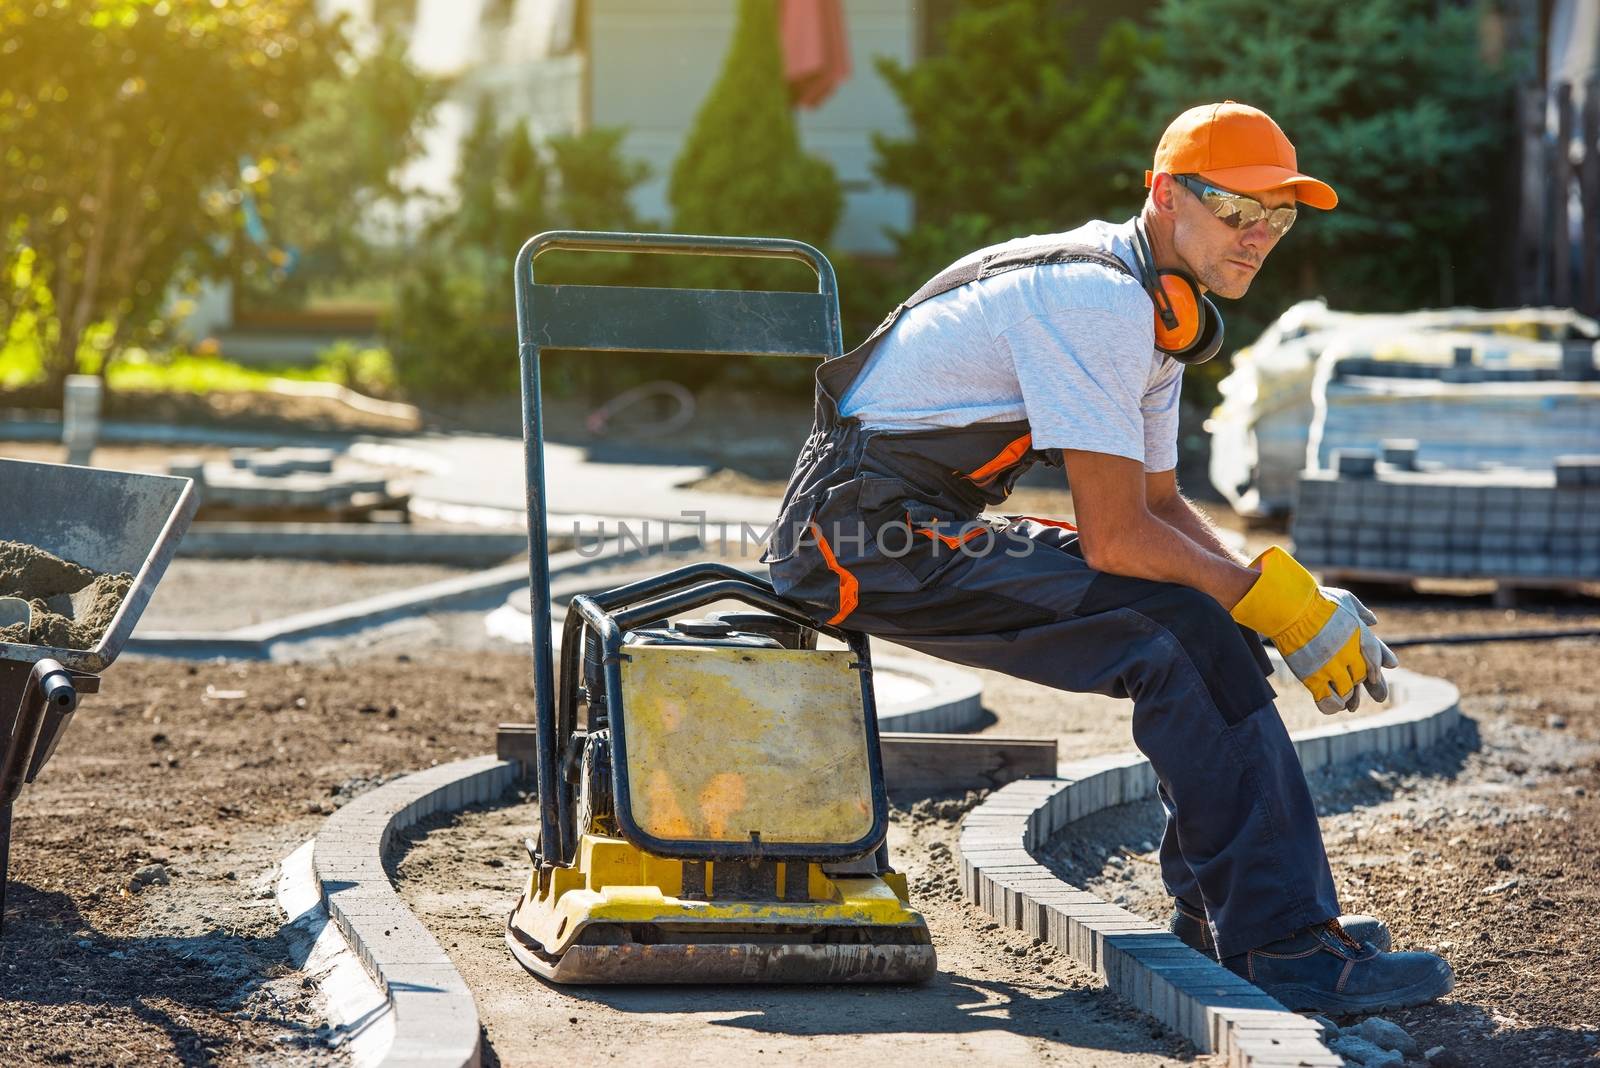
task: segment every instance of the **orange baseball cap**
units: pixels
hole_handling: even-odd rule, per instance
[[[1273,119],[1258,109],[1232,101],[1191,108],[1174,119],[1162,136],[1155,155],[1153,169],[1146,172],[1145,187],[1151,186],[1154,173],[1197,174],[1219,186],[1244,193],[1291,188],[1300,203],[1328,211],[1338,204],[1338,195],[1328,184],[1298,171],[1296,150]]]

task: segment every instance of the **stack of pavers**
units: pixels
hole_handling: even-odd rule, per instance
[[[1486,578],[1538,586],[1600,579],[1600,455],[1559,456],[1553,470],[1537,471],[1485,465],[1476,470],[1449,469],[1437,462],[1418,462],[1416,440],[1384,441],[1381,459],[1375,450],[1341,449],[1335,452],[1332,470],[1305,471],[1300,478],[1291,531],[1297,558],[1308,566],[1331,573],[1376,577]]]
[[[1531,346],[1559,354],[1555,359],[1525,351],[1514,361],[1503,351],[1499,360],[1488,339],[1454,349],[1451,363],[1337,354],[1330,345],[1328,377],[1314,403],[1317,409],[1308,444],[1308,467],[1332,468],[1334,452],[1354,448],[1373,448],[1384,437],[1417,438],[1423,458],[1469,469],[1487,463],[1546,470],[1559,455],[1600,452],[1600,371],[1592,338],[1566,340],[1561,346]]]
[[[341,460],[336,471],[337,454],[331,449],[313,448],[231,449],[228,461],[205,462],[193,457],[174,458],[169,464],[169,473],[195,479],[201,498],[200,517],[206,519],[368,519],[381,512],[406,519],[409,499],[404,490],[394,486],[380,470]]]

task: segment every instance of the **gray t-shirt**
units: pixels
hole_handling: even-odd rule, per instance
[[[879,344],[855,383],[841,399],[840,414],[857,417],[868,429],[913,430],[1027,419],[1036,449],[1058,448],[1108,453],[1141,461],[1148,472],[1174,469],[1182,366],[1154,349],[1153,305],[1137,279],[1096,264],[1068,263],[1005,272],[935,297],[906,312]],[[1000,250],[1042,244],[1074,243],[1110,251],[1133,269],[1133,225],[1094,221],[1068,233],[1021,238],[975,252],[959,263]]]

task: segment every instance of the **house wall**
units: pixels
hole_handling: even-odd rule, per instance
[[[734,28],[737,0],[589,0],[587,106],[590,123],[628,127],[624,151],[649,163],[653,175],[636,193],[636,206],[643,216],[667,224],[672,216],[666,193],[672,168],[698,110],[717,77]],[[906,127],[897,101],[875,69],[874,56],[885,55],[907,64],[915,57],[918,29],[913,0],[843,0],[852,64],[851,77],[819,108],[797,113],[804,147],[832,163],[845,191],[845,210],[834,239],[838,247],[850,251],[883,254],[893,250],[884,228],[906,228],[911,222],[911,203],[906,193],[884,187],[871,173],[873,131],[901,135]]]
[[[595,125],[627,128],[622,151],[649,164],[653,175],[636,190],[635,205],[641,217],[668,228],[672,216],[667,194],[671,170],[699,109],[720,71],[736,20],[738,0],[579,0],[578,50],[562,55],[543,55],[540,42],[522,34],[534,9],[550,9],[555,0],[415,0],[398,6],[401,30],[410,34],[412,60],[427,73],[451,79],[452,86],[423,136],[423,156],[408,168],[403,179],[415,188],[447,199],[452,195],[461,139],[470,127],[477,100],[486,93],[496,101],[501,122],[525,121],[538,139]],[[912,222],[912,204],[905,192],[884,187],[871,173],[873,132],[902,136],[907,128],[898,103],[874,66],[879,55],[909,64],[920,53],[925,17],[917,0],[843,0],[852,69],[850,76],[819,109],[800,109],[797,118],[803,145],[832,164],[846,194],[844,211],[833,241],[842,250],[872,254],[893,252],[885,228],[904,229]],[[370,30],[374,0],[318,0],[325,13],[342,12]],[[420,218],[420,203],[408,216]]]

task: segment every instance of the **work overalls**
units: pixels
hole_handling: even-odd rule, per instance
[[[1049,263],[1086,262],[1133,274],[1115,255],[1088,247],[1054,245],[1000,254],[945,271],[897,308],[860,346],[816,369],[815,423],[795,465],[764,559],[778,591],[804,605],[817,620],[864,632],[951,661],[997,671],[1059,689],[1133,699],[1133,740],[1155,768],[1168,818],[1159,855],[1168,892],[1207,912],[1222,956],[1243,952],[1339,914],[1336,897],[1307,784],[1267,682],[1271,667],[1256,633],[1236,624],[1216,599],[1190,587],[1099,572],[1085,564],[1074,526],[1049,519],[981,514],[1006,499],[1019,477],[1036,463],[1061,467],[1061,450],[1035,450],[1026,420],[904,432],[872,430],[839,413],[839,402],[900,316],[919,303],[985,276]]]

